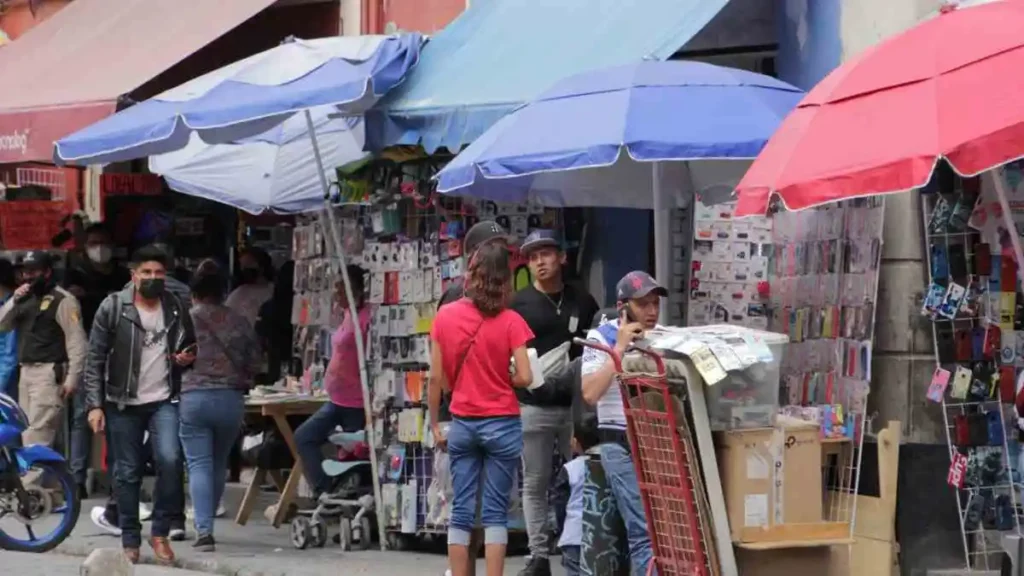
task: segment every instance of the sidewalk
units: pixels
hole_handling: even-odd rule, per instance
[[[17,574],[21,576],[76,576],[80,574],[80,569],[83,559],[76,557],[65,556],[52,553],[43,555],[0,551],[0,563],[3,567],[4,573]],[[203,573],[155,566],[137,566],[135,576],[203,576]]]
[[[190,541],[174,543],[178,567],[201,572],[229,576],[304,576],[372,574],[376,576],[443,575],[448,565],[442,550],[437,553],[381,551],[377,550],[343,553],[338,546],[330,542],[322,549],[297,550],[291,545],[287,525],[274,530],[261,512],[274,501],[274,495],[266,494],[258,503],[247,525],[242,527],[234,523],[234,514],[242,497],[243,487],[229,484],[225,498],[229,516],[216,521],[217,553],[200,553],[192,550]],[[119,539],[103,532],[90,521],[89,513],[93,506],[102,505],[104,500],[87,500],[82,507],[82,515],[72,535],[56,550],[61,554],[83,557],[96,548],[119,547]],[[525,558],[510,558],[506,566],[506,574],[515,574],[525,566]],[[152,551],[143,545],[143,561],[152,560]],[[478,564],[477,574],[484,574],[482,559]],[[148,532],[148,522],[143,527],[144,537]],[[555,575],[563,574],[559,565]]]

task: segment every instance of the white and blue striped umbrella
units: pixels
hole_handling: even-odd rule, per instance
[[[360,115],[383,95],[402,82],[410,68],[418,61],[423,39],[420,34],[401,34],[390,36],[335,37],[309,40],[290,40],[274,48],[214,71],[120,112],[58,141],[55,146],[54,159],[57,164],[103,164],[176,151],[187,146],[193,133],[209,144],[237,142],[267,132],[297,112],[321,106],[334,106],[340,114]]]

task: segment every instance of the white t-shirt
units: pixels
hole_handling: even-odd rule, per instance
[[[597,402],[596,409],[599,428],[625,430],[626,424],[619,382],[619,378],[615,376],[608,388]],[[584,377],[601,369],[610,359],[608,354],[591,347],[585,347],[582,358],[581,373]],[[610,345],[597,329],[590,329],[586,338],[606,345]],[[617,330],[618,320],[613,320],[608,323],[614,325]]]
[[[142,337],[140,363],[137,394],[130,404],[145,404],[167,400],[171,395],[169,376],[167,333],[162,306],[158,306],[155,310],[148,310],[137,307],[144,333]]]
[[[564,465],[570,483],[570,496],[566,508],[566,514],[563,528],[558,544],[559,549],[566,546],[581,546],[582,539],[583,487],[588,456],[579,456]]]

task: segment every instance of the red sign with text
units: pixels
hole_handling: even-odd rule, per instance
[[[951,486],[957,488],[962,488],[964,484],[968,461],[967,456],[955,451],[952,459],[947,478],[947,483]]]

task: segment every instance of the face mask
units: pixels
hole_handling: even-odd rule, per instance
[[[142,279],[137,289],[142,297],[148,299],[157,299],[163,294],[165,287],[165,280],[161,278]]]
[[[112,259],[112,249],[107,246],[93,246],[87,248],[87,257],[93,262],[99,264],[106,264]]]
[[[42,296],[47,292],[48,288],[48,279],[44,276],[40,275],[33,279],[32,279],[30,287],[32,293],[38,296]]]
[[[240,276],[243,283],[248,284],[254,283],[260,278],[260,273],[258,269],[252,268],[243,268],[240,273]]]

